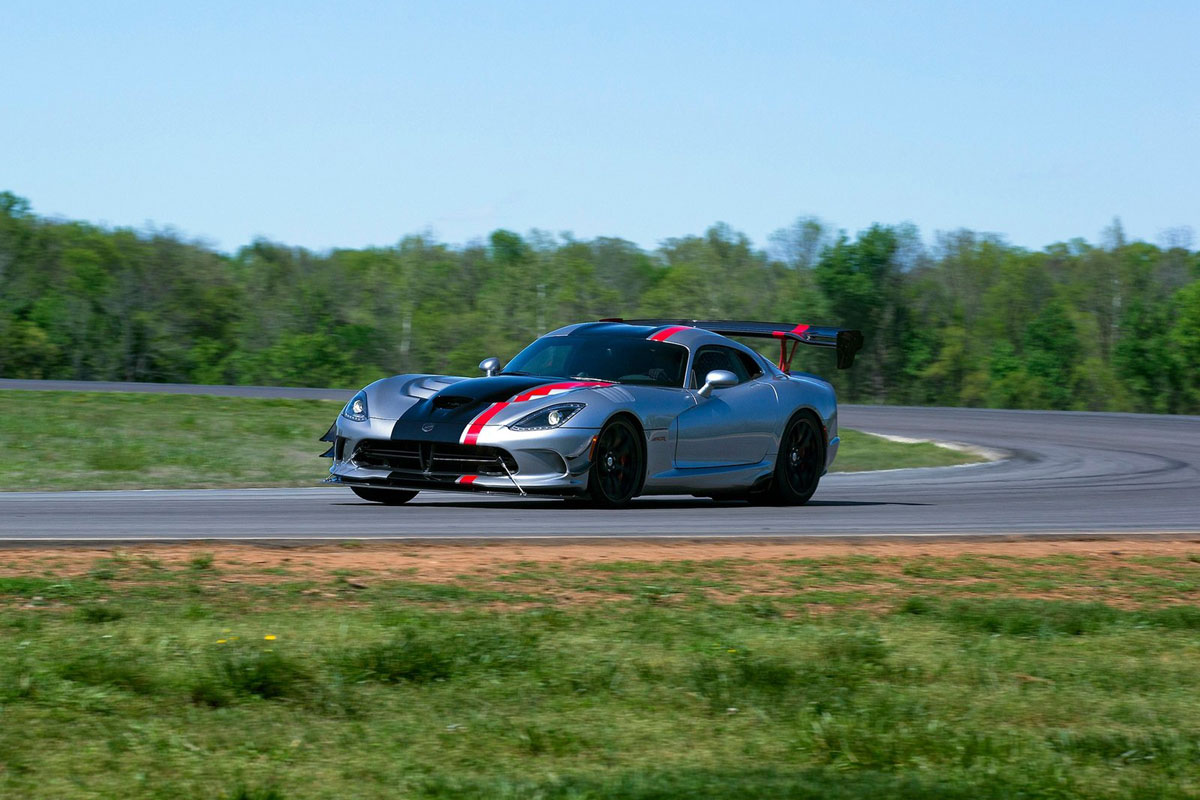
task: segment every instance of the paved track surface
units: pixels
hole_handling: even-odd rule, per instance
[[[810,504],[801,508],[762,508],[681,497],[642,499],[627,510],[612,512],[573,507],[561,501],[424,493],[404,507],[388,507],[362,502],[344,488],[28,493],[0,493],[0,541],[42,540],[299,539],[586,537],[806,537],[944,534],[1035,534],[1200,532],[1200,417],[847,406],[841,409],[841,424],[860,430],[975,444],[1009,451],[1008,460],[974,466],[828,475]],[[201,387],[206,394],[345,397],[347,393],[248,387]]]

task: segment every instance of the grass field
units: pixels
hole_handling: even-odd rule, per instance
[[[764,545],[356,546],[288,550],[245,547],[142,547],[125,551],[23,550],[0,551],[0,797],[11,798],[632,798],[1191,798],[1200,793],[1200,543],[903,546]]]
[[[316,456],[328,446],[317,441],[337,416],[341,404],[329,401],[282,400],[142,394],[0,391],[0,445],[6,456],[0,463],[0,490],[26,490],[270,486],[312,486],[327,474],[328,462]],[[901,444],[846,430],[836,468],[843,471],[906,466],[937,466],[977,461],[977,457],[929,444]]]

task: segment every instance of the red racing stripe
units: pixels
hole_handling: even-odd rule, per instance
[[[677,333],[684,330],[688,330],[690,326],[672,326],[659,331],[649,336],[648,339],[655,341],[665,341]]]
[[[508,402],[500,402],[491,405],[471,421],[465,429],[461,439],[461,444],[475,445],[479,436],[487,422],[507,406]]]
[[[517,395],[505,402],[494,403],[479,414],[467,425],[460,439],[460,443],[468,445],[475,445],[485,425],[510,403],[522,402],[578,388],[596,388],[612,386],[612,382],[586,381],[567,382],[555,383],[540,386]]]
[[[799,335],[805,333],[810,327],[810,325],[804,324],[799,324],[789,331],[774,331],[772,335],[779,338],[783,338],[788,335]]]
[[[592,381],[578,381],[572,382],[553,383],[534,388],[513,397],[509,402],[524,402],[529,400],[578,388],[599,388],[614,385],[610,382]]]
[[[457,484],[468,485],[473,483],[477,480],[478,476],[476,475],[464,475],[455,480]]]

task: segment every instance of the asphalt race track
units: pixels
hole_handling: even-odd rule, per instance
[[[958,534],[1200,533],[1200,417],[853,406],[841,408],[841,425],[867,431],[974,444],[1009,452],[1006,460],[981,465],[826,476],[812,502],[801,508],[765,508],[680,497],[641,499],[622,512],[593,510],[559,501],[492,496],[424,493],[404,507],[386,507],[361,501],[344,488],[0,493],[0,541],[239,539],[432,539],[600,537],[821,537]],[[169,391],[243,395],[342,398],[349,392],[242,387],[171,387]],[[0,389],[13,388],[165,391],[162,386],[0,381]]]

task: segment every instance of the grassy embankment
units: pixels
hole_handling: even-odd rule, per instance
[[[302,550],[149,548],[103,554],[69,550],[0,552],[0,797],[247,798],[734,798],[1182,798],[1200,795],[1200,609],[1196,605],[1200,556],[1183,544],[1148,555],[1137,543],[1020,557],[1019,545],[990,545],[990,552],[871,548],[856,555],[815,545],[712,545],[700,559],[663,545],[639,545],[641,562],[612,546],[600,557],[585,548],[346,547]]]
[[[277,400],[171,395],[103,393],[0,391],[0,445],[6,457],[0,462],[0,490],[24,490],[268,486],[311,486],[325,477],[328,463],[316,457],[326,446],[317,441],[336,417],[341,404],[329,401]],[[846,471],[904,466],[936,466],[973,462],[978,458],[929,444],[902,444],[844,430],[844,442],[835,468]]]

